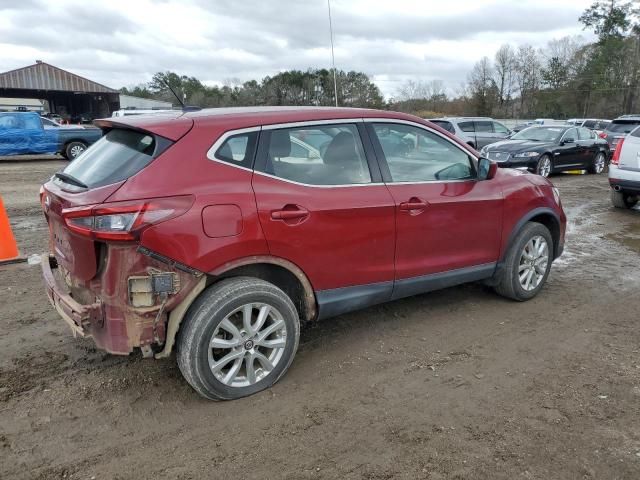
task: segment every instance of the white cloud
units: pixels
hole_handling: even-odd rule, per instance
[[[115,88],[149,81],[154,72],[169,70],[196,77],[209,84],[219,84],[230,78],[257,79],[288,69],[330,66],[328,19],[325,0],[154,0],[112,0],[108,3],[88,0],[23,0],[19,2],[0,0],[0,71],[22,67],[39,59]],[[485,55],[491,57],[502,43],[529,43],[541,48],[552,38],[583,33],[578,18],[591,0],[458,0],[451,2],[432,0],[332,0],[337,68],[363,71],[372,76],[386,95],[392,95],[403,79],[443,79],[453,92],[476,60]]]

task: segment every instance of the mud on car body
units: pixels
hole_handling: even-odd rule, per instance
[[[140,347],[146,356],[166,357],[175,349],[179,368],[192,387],[208,399],[234,399],[271,387],[287,370],[297,350],[301,321],[314,321],[383,302],[470,281],[485,281],[502,295],[520,301],[535,297],[544,285],[552,263],[562,252],[566,220],[557,192],[546,178],[499,168],[438,126],[406,114],[362,109],[267,107],[214,110],[98,120],[105,136],[41,188],[41,201],[50,229],[51,253],[42,264],[49,299],[76,335],[91,336],[99,347],[114,354],[127,354]]]

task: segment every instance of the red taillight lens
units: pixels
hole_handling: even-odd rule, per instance
[[[611,159],[611,164],[616,165],[620,164],[619,163],[622,146],[624,142],[624,138],[620,138],[617,144],[613,155]]]
[[[130,241],[138,239],[143,230],[153,225],[182,215],[192,206],[194,199],[192,195],[150,199],[128,202],[117,202],[74,209],[63,210],[62,215],[68,228],[75,233],[99,240]]]
[[[599,137],[603,139],[606,139],[607,138],[607,134],[604,132],[602,132],[598,134]]]

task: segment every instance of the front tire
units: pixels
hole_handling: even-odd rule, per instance
[[[611,200],[614,207],[618,208],[629,209],[635,206],[638,202],[638,196],[634,196],[626,194],[623,192],[612,190],[611,193]]]
[[[550,156],[545,154],[545,155],[541,156],[536,166],[535,173],[546,178],[550,175],[553,169],[553,165]]]
[[[588,169],[589,174],[601,174],[605,170],[606,162],[606,158],[603,152],[599,152],[595,157]]]
[[[497,284],[494,288],[497,293],[505,297],[518,301],[528,300],[536,296],[544,285],[548,277],[553,257],[553,240],[549,231],[544,225],[534,222],[529,222],[523,227],[514,240],[504,260],[504,266]]]
[[[237,277],[223,280],[211,286],[200,295],[189,309],[178,334],[177,351],[178,367],[189,384],[203,397],[213,400],[231,400],[253,394],[272,386],[287,371],[297,351],[300,331],[299,316],[291,299],[281,290],[272,284],[259,279],[248,277]]]
[[[87,145],[84,143],[79,141],[75,141],[70,143],[66,146],[64,154],[66,158],[71,161],[78,157],[80,155],[87,149]]]

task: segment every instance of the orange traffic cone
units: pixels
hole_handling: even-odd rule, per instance
[[[2,198],[0,195],[0,264],[9,262],[19,257],[19,253],[16,241],[11,229],[10,223],[3,204]]]

